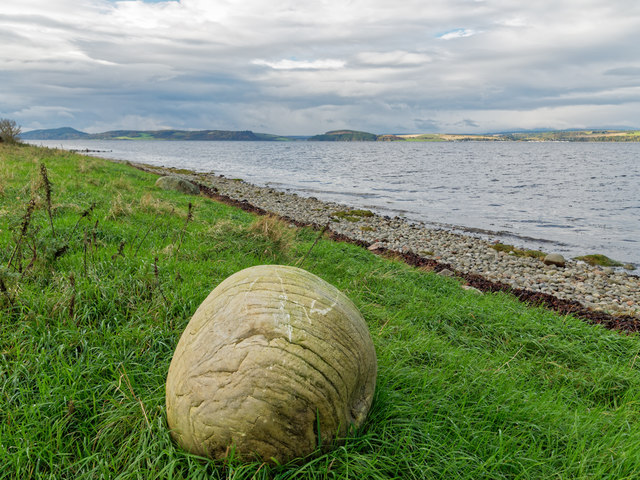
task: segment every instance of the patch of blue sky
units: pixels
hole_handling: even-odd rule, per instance
[[[458,28],[456,29],[452,29],[436,35],[436,38],[444,40],[448,40],[458,38],[468,37],[473,35],[478,32],[474,30],[465,28]]]
[[[179,0],[107,0],[113,3],[121,2],[126,1],[142,1],[142,3],[154,3],[152,4],[159,3],[164,3],[173,2],[178,3],[181,1]]]

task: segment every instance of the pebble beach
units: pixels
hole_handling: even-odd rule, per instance
[[[218,194],[301,224],[322,227],[326,225],[334,233],[369,246],[371,250],[381,250],[415,255],[451,266],[454,271],[479,275],[490,281],[508,285],[515,289],[524,289],[553,296],[560,299],[579,302],[585,309],[617,316],[626,316],[640,319],[640,277],[620,268],[592,266],[582,261],[567,258],[564,266],[547,265],[539,258],[532,258],[496,250],[494,241],[444,230],[430,228],[398,217],[390,218],[337,203],[321,201],[312,197],[305,197],[247,183],[241,180],[205,173],[186,173],[180,171],[179,176],[207,187]],[[159,174],[176,174],[174,169],[144,165],[134,165],[139,168]]]

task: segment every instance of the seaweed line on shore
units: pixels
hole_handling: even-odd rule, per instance
[[[482,292],[504,292],[513,295],[521,301],[533,306],[540,306],[557,312],[563,315],[569,314],[593,324],[597,324],[609,329],[624,332],[640,332],[640,319],[630,315],[613,315],[604,311],[598,311],[587,308],[577,301],[559,298],[551,294],[513,287],[504,283],[493,281],[475,273],[459,271],[450,264],[421,256],[411,251],[403,252],[382,247],[370,248],[373,244],[335,231],[330,228],[326,231],[330,238],[335,241],[353,244],[366,248],[378,255],[389,256],[400,259],[409,265],[437,272],[448,270],[452,272],[454,276],[462,279],[470,286]],[[246,200],[238,200],[220,193],[216,188],[205,185],[194,178],[195,174],[189,176],[189,180],[198,186],[200,193],[207,197],[225,204],[239,208],[245,211],[261,215],[273,215],[299,227],[310,227],[316,230],[320,230],[326,227],[315,222],[303,222],[287,216],[268,211],[252,204]],[[124,162],[136,168],[156,175],[175,174],[170,168],[152,166],[130,162]]]

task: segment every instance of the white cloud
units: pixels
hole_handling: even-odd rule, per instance
[[[132,114],[130,115],[125,115],[106,122],[102,121],[95,122],[84,130],[90,133],[98,133],[106,131],[123,129],[140,130],[159,130],[172,128],[172,125],[168,124],[163,118],[157,118],[151,115],[138,115]]]
[[[497,20],[495,24],[502,25],[508,27],[525,27],[529,25],[529,23],[524,17],[516,16]]]
[[[399,50],[388,52],[361,52],[356,55],[356,59],[363,64],[377,66],[408,66],[423,65],[432,61],[431,56],[421,53],[411,52]]]
[[[310,61],[305,61],[286,59],[273,62],[262,60],[254,60],[250,63],[257,65],[270,67],[275,70],[330,70],[343,68],[346,62],[335,59],[322,59]]]

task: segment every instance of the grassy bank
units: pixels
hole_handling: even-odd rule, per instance
[[[639,337],[627,336],[540,309],[528,307],[503,294],[481,295],[461,289],[459,282],[382,258],[356,246],[321,239],[306,257],[319,232],[295,228],[269,217],[259,217],[208,199],[156,189],[155,177],[127,166],[65,152],[0,145],[0,440],[1,478],[192,478],[469,478],[634,478],[640,475],[640,358]],[[378,355],[379,373],[373,408],[363,428],[333,451],[296,464],[273,467],[259,464],[215,463],[185,454],[171,443],[164,412],[164,381],[176,342],[195,309],[221,280],[243,268],[262,263],[295,264],[305,257],[303,267],[342,289],[357,305],[368,322]]]

